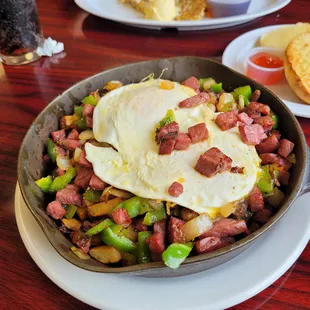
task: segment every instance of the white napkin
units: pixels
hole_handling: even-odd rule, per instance
[[[49,37],[44,41],[43,47],[38,47],[36,51],[39,56],[47,56],[51,57],[53,54],[57,54],[63,51],[64,49],[64,45],[62,42],[58,42]]]

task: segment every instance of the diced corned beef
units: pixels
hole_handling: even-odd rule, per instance
[[[66,138],[66,134],[64,129],[60,129],[62,130],[55,131],[51,133],[52,138],[53,142],[57,143],[61,140],[65,139]]]
[[[257,230],[261,227],[260,224],[259,224],[255,222],[251,222],[251,223],[248,229],[247,234],[248,235],[249,235]]]
[[[168,228],[169,232],[169,239],[170,243],[185,243],[185,238],[180,228],[185,222],[185,221],[179,219],[172,216],[170,216],[169,224]]]
[[[253,119],[250,117],[244,112],[241,113],[237,116],[239,121],[245,124],[245,125],[249,125],[253,123]]]
[[[131,223],[131,219],[126,209],[122,208],[119,208],[115,210],[111,213],[111,216],[113,220],[116,224],[122,225],[126,227],[128,227]]]
[[[232,167],[230,171],[233,173],[243,174],[244,172],[244,167],[240,167],[237,166],[233,167]]]
[[[236,240],[232,237],[224,237],[222,238],[221,239],[221,248],[224,247],[225,247],[234,243],[235,241]]]
[[[176,136],[175,138],[165,139],[164,139],[160,142],[159,149],[159,155],[170,155],[174,149],[175,148],[176,140]]]
[[[257,102],[261,95],[261,91],[257,89],[253,92],[251,99],[251,102]]]
[[[95,107],[89,104],[85,104],[82,111],[83,116],[85,117],[89,116],[87,117],[93,117],[94,108]]]
[[[47,214],[57,220],[63,218],[63,217],[66,213],[66,210],[64,209],[59,201],[53,201],[48,204],[46,211]]]
[[[251,213],[248,209],[248,201],[246,200],[243,201],[237,204],[235,209],[233,213],[237,220],[243,220],[247,221],[252,215],[252,211]]]
[[[249,124],[251,125],[239,126],[239,131],[241,139],[245,144],[252,145],[256,145],[260,143],[263,139],[267,138],[267,136],[264,132],[264,130],[262,126],[258,124]]]
[[[63,139],[63,140],[58,141],[59,145],[64,148],[71,151],[73,151],[77,148],[82,146],[80,145],[82,145],[80,140],[67,139]]]
[[[209,96],[207,93],[203,92],[201,92],[201,93],[194,96],[188,98],[180,102],[179,105],[180,108],[192,108],[198,106],[207,102],[209,98]]]
[[[254,120],[254,123],[257,124],[261,125],[263,128],[265,132],[271,130],[274,124],[274,122],[270,116],[261,116],[263,117],[259,117]]]
[[[200,83],[198,79],[195,77],[193,76],[183,81],[181,84],[185,86],[189,87],[195,90],[200,88]]]
[[[139,219],[135,219],[135,229],[140,232],[143,231],[147,231],[148,229],[148,227],[144,224],[142,223],[144,219],[142,218],[137,218]]]
[[[86,189],[88,186],[91,178],[93,174],[93,169],[89,168],[86,168],[82,167],[77,174],[76,178],[75,179],[74,184],[81,188]]]
[[[278,176],[277,178],[280,183],[280,184],[284,185],[288,185],[288,182],[290,177],[290,173],[284,170],[279,170],[278,172]]]
[[[97,176],[94,174],[93,174],[89,182],[89,186],[93,189],[98,190],[104,190],[107,184],[103,181]]]
[[[86,125],[88,128],[92,128],[93,126],[93,118],[88,116],[85,118]]]
[[[65,171],[59,168],[56,168],[56,173],[59,177],[60,176],[65,174]]]
[[[183,192],[183,187],[181,183],[177,182],[173,182],[168,189],[168,191],[169,195],[175,197],[179,197]]]
[[[210,252],[220,248],[221,246],[221,239],[217,237],[208,237],[204,238],[199,240],[200,241],[195,242],[195,247],[198,254],[201,254]]]
[[[261,103],[255,102],[250,102],[249,106],[248,107],[249,111],[260,113],[266,115],[268,115],[270,112],[270,107],[267,105]]]
[[[187,135],[189,134],[183,133],[179,133],[176,140],[175,149],[178,150],[187,150],[191,143],[191,138]]]
[[[237,235],[241,233],[243,233],[247,231],[247,226],[245,221],[243,220],[236,220],[227,218],[223,218],[213,223],[213,227],[199,237],[201,239],[206,237],[210,237],[212,236],[221,238],[224,237]]]
[[[80,188],[74,184],[69,184],[65,187],[68,189],[75,190],[73,191],[79,192]]]
[[[291,168],[292,164],[285,158],[282,157],[277,154],[271,153],[264,153],[266,154],[261,154],[259,155],[262,161],[261,164],[276,164],[281,167],[283,167],[283,169],[287,171]]]
[[[72,129],[70,133],[68,135],[68,139],[77,140],[79,140],[79,134],[77,130],[76,129]]]
[[[280,132],[276,130],[272,130],[270,133],[270,136],[273,135],[279,140],[280,140],[281,136]]]
[[[86,158],[86,154],[85,150],[83,150],[80,155],[79,160],[79,164],[84,167],[91,168],[92,168],[92,163],[89,162]]]
[[[46,153],[43,157],[43,161],[46,163],[49,163],[50,159],[50,156],[47,154]]]
[[[218,114],[215,120],[215,122],[219,128],[223,131],[229,130],[237,125],[238,119],[235,113],[233,112],[226,112]],[[246,115],[245,112],[244,114]],[[248,115],[247,117],[249,118]]]
[[[275,152],[278,148],[280,144],[278,140],[275,135],[271,135],[261,142],[260,144],[256,145],[256,149],[258,152],[259,153],[270,153]]]
[[[91,238],[90,236],[86,236],[83,232],[79,231],[74,231],[70,234],[72,242],[78,246],[84,253],[88,253],[91,243]]]
[[[58,154],[58,155],[65,156],[67,153],[67,151],[63,148],[57,145],[56,146]]]
[[[253,221],[257,222],[261,224],[266,224],[272,215],[272,209],[270,208],[265,208],[261,210],[255,213],[254,213],[253,217]]]
[[[283,157],[287,157],[292,151],[294,147],[294,143],[286,139],[282,139],[280,142],[280,145],[278,150],[278,154],[282,156]]]
[[[155,222],[153,227],[154,233],[160,233],[165,236],[166,232],[166,220],[160,220],[162,221]]]
[[[72,204],[80,207],[81,205],[82,207],[82,196],[72,189],[65,188],[63,189],[62,189],[56,193],[56,200],[63,204]]]
[[[208,139],[209,133],[205,123],[200,123],[188,128],[188,134],[190,138],[192,143],[195,143]]]
[[[256,212],[262,210],[264,207],[264,199],[258,187],[255,185],[249,194],[249,198],[248,196],[250,210],[253,212]]]
[[[205,176],[210,177],[211,177],[218,173],[230,170],[231,168],[232,163],[232,159],[223,153],[217,148],[213,147],[200,156],[196,164],[195,169],[198,172]]]
[[[151,252],[152,260],[155,261],[161,260],[160,256],[165,249],[165,244],[166,226],[166,222],[165,220],[161,220],[161,221],[154,223],[154,234],[146,240],[147,243]]]
[[[165,125],[160,129],[157,135],[158,142],[159,141],[163,138],[168,134],[171,133],[176,133],[176,135],[179,131],[179,126],[177,122],[172,122],[172,123]]]

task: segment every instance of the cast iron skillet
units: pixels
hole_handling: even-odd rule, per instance
[[[310,187],[310,158],[304,135],[300,126],[294,115],[290,111],[275,95],[261,85],[221,64],[207,59],[195,57],[177,57],[175,58],[155,60],[135,63],[108,70],[88,78],[71,87],[52,101],[39,115],[29,129],[21,145],[18,160],[18,180],[24,200],[50,242],[59,254],[68,261],[81,268],[95,272],[138,275],[153,277],[170,277],[196,273],[219,265],[231,259],[244,251],[252,245],[271,227],[280,220],[298,196],[308,191]],[[45,208],[44,195],[39,188],[35,185],[34,181],[44,176],[44,168],[42,155],[45,151],[47,139],[52,131],[57,130],[60,117],[66,114],[72,114],[73,106],[92,91],[102,87],[107,82],[111,80],[119,80],[126,84],[137,82],[153,72],[157,78],[165,68],[169,68],[162,77],[175,81],[181,81],[193,75],[197,77],[212,77],[222,82],[225,90],[231,90],[239,86],[250,84],[253,89],[259,89],[263,92],[260,101],[269,105],[280,118],[281,132],[284,136],[295,143],[295,150],[297,162],[293,169],[290,181],[286,191],[286,195],[281,208],[264,226],[249,236],[229,246],[210,253],[188,258],[179,269],[173,270],[166,267],[161,262],[136,265],[128,267],[109,267],[93,259],[85,261],[79,259],[70,250],[71,244],[58,229],[53,220],[45,214]]]

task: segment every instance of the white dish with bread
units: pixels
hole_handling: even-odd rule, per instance
[[[274,50],[278,55],[282,55],[283,65],[283,73],[279,81],[271,85],[264,84],[273,91],[292,111],[295,115],[310,118],[310,23],[298,23],[294,25],[284,25],[264,27],[246,33],[240,36],[230,43],[225,50],[223,56],[222,63],[243,74],[250,75],[246,65],[247,56],[253,51],[261,49]],[[240,52],[240,46],[242,46],[242,50]]]

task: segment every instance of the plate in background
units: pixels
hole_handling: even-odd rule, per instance
[[[299,256],[308,243],[310,236],[310,210],[308,202],[310,198],[310,194],[306,194],[298,199],[276,225],[274,226],[251,247],[230,261],[212,269],[196,274],[175,278],[150,278],[97,273],[81,269],[70,263],[60,256],[52,246],[25,204],[23,200],[18,185],[15,194],[15,214],[19,231],[23,241],[30,255],[42,271],[57,285],[69,294],[86,303],[100,309],[109,310],[143,310],[147,308],[151,310],[211,310],[228,308],[244,301],[259,293],[270,285],[286,272]],[[284,236],[286,242],[279,242]],[[183,298],[175,298],[180,295]]]
[[[140,13],[128,5],[121,4],[119,0],[75,0],[75,3],[84,10],[96,16],[122,23],[137,27],[159,30],[163,28],[176,28],[181,31],[192,30],[202,30],[228,27],[244,23],[254,19],[277,11],[289,4],[291,0],[252,0],[247,14],[240,15],[221,18],[204,18],[201,20],[177,21],[170,21],[170,22],[150,20],[145,19],[142,13]]]
[[[225,50],[222,59],[222,63],[227,66],[243,74],[245,74],[244,62],[245,56],[249,50],[255,47],[258,41],[262,35],[276,29],[288,25],[279,25],[275,26],[270,26],[256,29],[248,32],[238,37],[229,44]],[[284,76],[283,77],[279,84],[274,85],[266,86],[278,96],[290,109],[296,116],[298,116],[310,118],[310,105],[308,105],[296,96],[290,88]]]

